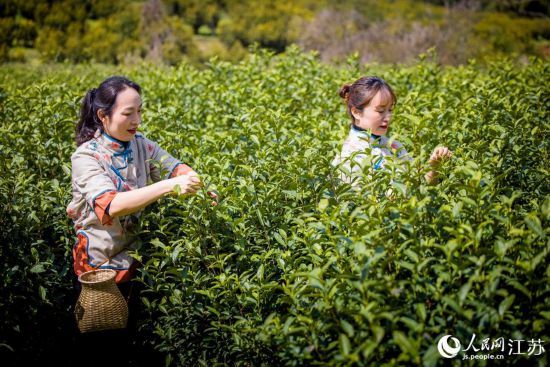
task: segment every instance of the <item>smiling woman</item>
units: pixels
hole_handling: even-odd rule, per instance
[[[77,240],[73,249],[74,271],[77,276],[95,269],[114,269],[117,273],[115,280],[123,290],[130,287],[126,284],[134,275],[138,262],[128,255],[126,250],[136,245],[138,239],[134,229],[143,208],[179,187],[179,192],[183,194],[195,194],[203,184],[195,171],[166,152],[155,143],[138,132],[141,121],[141,88],[135,83],[123,77],[115,76],[107,79],[97,88],[87,92],[82,102],[80,118],[76,128],[76,141],[78,146],[72,157],[72,200],[67,208],[67,213],[74,222]],[[154,165],[154,161],[160,162],[160,166]]]
[[[342,180],[352,182],[351,173],[361,172],[361,166],[370,157],[372,162],[372,168],[376,170],[384,167],[387,158],[394,157],[401,161],[406,161],[412,159],[402,144],[395,140],[391,141],[386,136],[397,99],[391,87],[381,78],[373,76],[359,78],[352,84],[345,84],[340,90],[340,96],[344,99],[348,113],[351,118],[351,128],[348,136],[343,145],[341,153],[333,160],[333,165],[343,168]],[[441,161],[448,158],[453,154],[447,147],[436,147],[430,158],[429,163],[432,169],[425,176],[428,183],[435,183],[437,179],[437,168]]]
[[[141,89],[139,85],[123,77],[115,76],[104,80],[98,88],[87,92],[82,102],[80,118],[76,128],[76,141],[78,146],[72,157],[72,199],[67,208],[67,213],[74,223],[77,239],[73,249],[74,271],[77,276],[94,269],[112,269],[116,271],[115,280],[130,306],[129,330],[133,328],[139,303],[132,279],[139,263],[125,251],[136,246],[138,239],[135,228],[143,208],[179,187],[180,194],[195,194],[202,184],[196,172],[138,132],[141,121]],[[89,339],[90,344],[99,343],[105,336]],[[160,162],[160,166],[154,165],[154,161]]]
[[[132,230],[138,220],[142,209],[179,186],[182,194],[194,194],[202,184],[199,177],[192,169],[169,154],[137,131],[141,121],[141,89],[137,84],[123,77],[116,76],[107,79],[96,89],[89,90],[82,103],[80,119],[76,129],[77,150],[72,156],[72,176],[73,198],[67,209],[67,213],[73,220],[78,240],[73,250],[74,270],[77,276],[86,271],[100,268],[117,270],[116,282],[121,283],[130,280],[138,264],[125,252],[138,240]],[[159,168],[150,161],[160,161],[162,169],[170,173],[162,177]]]
[[[142,104],[139,92],[133,88],[126,88],[117,95],[117,100],[116,107],[110,117],[104,110],[99,110],[100,119],[104,127],[104,131],[111,136],[122,141],[129,141],[134,137],[141,122],[141,108]]]

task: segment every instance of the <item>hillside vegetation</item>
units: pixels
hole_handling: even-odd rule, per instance
[[[388,1],[368,0],[319,1],[307,0],[280,1],[266,0],[84,0],[9,0],[0,5],[0,61],[39,62],[94,62],[120,64],[136,63],[144,59],[157,63],[176,64],[183,59],[198,63],[206,61],[213,56],[232,61],[244,59],[251,44],[281,52],[294,42],[308,50],[317,50],[324,61],[337,63],[356,51],[364,62],[411,63],[421,54],[434,47],[441,64],[465,64],[471,58],[481,59],[500,55],[549,57],[550,51],[550,5],[541,1],[436,0],[432,1],[397,0]]]

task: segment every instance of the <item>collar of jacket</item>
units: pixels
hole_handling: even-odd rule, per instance
[[[125,142],[117,139],[111,136],[105,132],[102,132],[98,139],[101,144],[116,153],[124,153],[129,150],[131,150],[130,147],[130,142]]]
[[[360,128],[353,124],[351,127],[350,132],[351,135],[367,140],[368,138],[369,143],[374,144],[372,143],[377,143],[381,145],[384,140],[386,140],[385,136],[373,134],[372,133],[369,135],[367,130]]]

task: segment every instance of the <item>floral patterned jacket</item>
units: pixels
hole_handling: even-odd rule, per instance
[[[117,193],[128,191],[143,187],[149,183],[161,180],[161,169],[152,161],[159,161],[161,168],[169,173],[162,178],[171,177],[189,172],[191,168],[173,157],[139,132],[131,142],[123,142],[98,131],[93,138],[78,147],[72,156],[72,200],[67,208],[67,214],[74,222],[77,238],[73,251],[74,271],[78,275],[86,271],[98,268],[117,270],[117,283],[131,279],[137,265],[124,249],[132,247],[136,239],[133,230],[140,216],[140,212],[120,217],[110,217],[108,209],[111,202]]]

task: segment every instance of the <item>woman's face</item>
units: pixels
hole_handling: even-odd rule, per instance
[[[355,119],[355,125],[363,129],[368,130],[370,129],[371,133],[378,135],[386,135],[392,115],[393,105],[393,101],[389,94],[379,91],[370,102],[362,111],[352,108],[352,113]]]
[[[104,130],[107,134],[119,140],[127,142],[133,139],[141,122],[141,106],[142,104],[140,94],[134,89],[129,87],[118,93],[110,116],[103,114],[102,111],[98,111],[98,115],[103,124]]]

